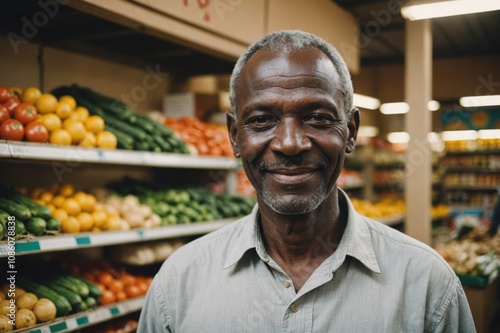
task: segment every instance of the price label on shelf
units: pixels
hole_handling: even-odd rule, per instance
[[[8,144],[5,142],[1,142],[0,145],[0,156],[6,157],[10,157],[11,156]]]
[[[69,328],[69,330],[77,328],[79,326],[76,320],[76,318],[69,318],[67,319],[66,320],[66,324],[68,330]]]
[[[93,323],[93,322],[97,323],[98,322],[104,321],[112,317],[111,314],[108,309],[97,309],[97,310],[88,314],[89,322]]]

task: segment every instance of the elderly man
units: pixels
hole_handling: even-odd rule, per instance
[[[346,154],[354,151],[359,121],[359,111],[352,106],[353,91],[351,79],[344,61],[332,46],[316,36],[301,31],[281,31],[268,35],[253,45],[238,59],[231,78],[230,95],[232,110],[227,120],[230,137],[235,156],[240,157],[247,175],[256,190],[258,203],[251,214],[220,230],[195,240],[177,251],[166,261],[152,283],[141,315],[138,333],[175,332],[475,332],[473,320],[459,280],[444,260],[429,247],[401,233],[356,213],[347,196],[336,185]]]

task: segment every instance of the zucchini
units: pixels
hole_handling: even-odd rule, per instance
[[[15,232],[16,236],[23,235],[27,233],[27,231],[24,222],[20,220],[16,220],[15,223]]]
[[[134,150],[141,151],[147,151],[151,148],[147,141],[135,141],[134,144]]]
[[[52,217],[51,217],[46,220],[46,230],[51,231],[60,231],[61,225],[61,223],[56,219]]]
[[[0,209],[4,210],[18,219],[24,220],[30,218],[31,216],[31,212],[27,207],[16,202],[15,201],[4,198],[0,198]]]
[[[40,298],[46,298],[52,301],[56,307],[58,317],[68,315],[72,309],[71,305],[67,299],[53,290],[42,285],[23,278],[17,276],[16,279],[20,286],[24,289],[35,294]]]
[[[28,232],[36,236],[40,236],[44,234],[46,230],[47,225],[45,220],[40,217],[32,217],[25,221],[25,225]]]
[[[48,287],[64,297],[68,300],[72,307],[72,309],[78,311],[76,308],[77,307],[84,302],[83,301],[81,297],[76,293],[66,288],[65,287],[50,280],[46,280],[44,284],[46,284]]]
[[[66,274],[63,275],[51,276],[51,281],[64,287],[76,293],[82,297],[83,298],[88,297],[89,295],[89,289],[86,284],[79,280],[71,277]]]
[[[139,140],[143,140],[147,137],[146,133],[139,129],[127,123],[126,122],[116,118],[109,115],[103,115],[102,117],[107,125],[111,127],[111,128],[115,128],[134,138]]]
[[[9,198],[10,198],[14,201],[25,206],[31,211],[31,215],[34,216],[40,217],[45,219],[51,217],[51,212],[49,208],[36,202],[21,194],[17,192],[13,191],[9,194]]]
[[[87,286],[89,290],[89,294],[90,296],[86,298],[92,298],[92,297],[96,299],[100,298],[102,294],[102,293],[101,289],[94,284],[83,277],[80,276],[75,274],[65,274],[65,276],[69,276],[71,278],[79,280]]]
[[[148,121],[141,117],[137,117],[135,124],[139,127],[140,127],[146,132],[150,134],[154,134],[155,132],[156,127]]]
[[[132,111],[122,102],[117,99],[111,98],[98,93],[88,88],[84,88],[73,84],[72,87],[78,90],[82,96],[100,107],[104,111],[108,114],[117,117],[122,120],[127,121],[132,123],[136,121],[136,117]]]
[[[88,298],[84,299],[84,303],[86,304],[89,309],[94,308],[98,306],[96,299],[97,298],[91,297],[86,297]]]
[[[132,137],[113,127],[111,127],[106,122],[106,130],[111,132],[115,135],[117,139],[118,145],[120,148],[125,149],[131,150],[133,146],[135,141]]]
[[[155,143],[161,147],[162,151],[167,152],[171,152],[172,150],[172,148],[170,144],[164,140],[163,139],[162,137],[158,136],[154,136],[153,139]]]

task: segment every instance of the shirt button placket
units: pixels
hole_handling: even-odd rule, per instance
[[[288,288],[292,285],[287,281],[286,280],[283,284],[283,286],[286,288]]]
[[[291,310],[294,314],[295,313],[299,310],[299,306],[296,304],[294,303],[290,305],[290,312]]]

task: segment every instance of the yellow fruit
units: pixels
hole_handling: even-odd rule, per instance
[[[105,124],[103,119],[99,116],[93,115],[94,116],[89,116],[85,121],[85,126],[87,130],[97,135],[98,134],[105,130],[104,129]]]
[[[68,214],[70,216],[77,216],[81,211],[81,207],[77,200],[76,200],[72,198],[67,198],[63,203],[61,206],[61,209],[65,210]]]
[[[13,326],[10,321],[10,320],[7,316],[3,315],[0,315],[0,332],[9,332],[13,331]]]
[[[27,292],[23,289],[18,287],[16,287],[15,294],[15,298],[16,300],[20,297],[26,293]]]
[[[41,91],[38,88],[34,87],[29,87],[23,91],[21,99],[23,103],[29,103],[35,105],[36,102],[42,95]]]
[[[68,213],[65,210],[58,208],[52,212],[52,216],[59,221],[62,221],[68,217]]]
[[[105,149],[116,149],[117,145],[117,141],[116,137],[113,133],[106,131],[102,132],[97,135],[97,147]]]
[[[36,317],[32,310],[26,309],[20,309],[16,314],[15,325],[17,330],[18,329],[31,327],[35,325],[36,325]]]
[[[79,116],[80,120],[80,121],[84,122],[88,119],[89,115],[89,112],[87,108],[80,106],[76,108],[74,112]]]
[[[68,95],[64,95],[59,98],[59,103],[63,103],[68,104],[71,108],[71,110],[74,110],[76,107],[76,101],[72,96]]]
[[[49,203],[50,204],[45,204],[46,207],[50,210],[51,214],[57,209],[53,204]]]
[[[101,228],[97,227],[94,226],[91,230],[91,232],[100,232],[103,230]]]
[[[80,223],[80,231],[90,231],[94,225],[94,221],[92,215],[89,213],[85,212],[81,212],[77,217]]]
[[[38,298],[35,294],[28,292],[21,296],[16,299],[16,304],[18,307],[18,309],[27,309],[32,310],[38,300]]]
[[[52,199],[52,203],[56,208],[60,208],[65,199],[65,197],[61,195],[57,195]]]
[[[113,217],[115,218],[110,218],[105,225],[105,229],[108,230],[121,230],[122,228],[121,223],[121,219],[118,217]]]
[[[60,186],[59,191],[58,193],[64,197],[68,197],[72,196],[75,192],[75,189],[73,185],[66,183],[65,183]]]
[[[62,122],[60,118],[56,115],[52,113],[48,114],[46,114],[41,116],[40,120],[42,124],[46,127],[49,132],[52,132],[56,130],[61,128],[62,124]]]
[[[39,322],[44,322],[52,320],[56,317],[56,308],[54,304],[51,300],[44,298],[40,298],[33,308],[33,311],[36,317]]]
[[[46,203],[50,203],[53,199],[53,197],[54,197],[52,193],[48,191],[45,191],[40,194],[39,199],[40,199]]]
[[[69,119],[64,121],[63,124],[64,129],[68,131],[71,136],[73,145],[78,143],[84,138],[86,131],[84,124],[81,122]]]
[[[80,232],[80,224],[79,220],[75,217],[74,216],[70,216],[65,219],[61,221],[61,232],[66,233],[76,233]]]
[[[72,109],[70,104],[62,102],[59,102],[55,110],[55,114],[58,116],[63,120],[67,118],[73,113],[73,109]]]
[[[92,216],[94,221],[94,226],[99,228],[103,227],[106,223],[108,218],[106,213],[104,211],[100,210],[94,210],[96,211],[92,212]]]
[[[94,196],[80,191],[75,194],[73,198],[78,201],[78,202],[80,204],[82,212],[86,212],[90,213],[94,210],[95,206],[96,200]]]
[[[58,106],[58,102],[56,97],[54,95],[50,94],[42,94],[36,101],[35,105],[40,113],[44,114],[49,113],[55,112]]]
[[[39,198],[41,195],[45,190],[42,188],[36,188],[31,192],[30,197],[30,198],[34,200],[39,199]]]
[[[21,100],[22,98],[23,91],[22,88],[13,86],[14,87],[9,87],[9,90],[13,96],[14,96]]]
[[[79,146],[84,147],[96,147],[97,143],[97,140],[95,134],[91,132],[86,132],[84,138],[80,141]]]
[[[68,120],[77,121],[81,122],[80,117],[78,114],[73,111],[72,112],[68,118],[65,119]]]
[[[66,145],[70,145],[72,141],[71,135],[70,134],[67,130],[63,129],[57,129],[50,134],[49,142],[53,144]]]
[[[0,315],[6,315],[10,314],[10,311],[11,301],[7,299],[5,300],[0,301]],[[17,311],[17,307],[14,302],[13,304],[14,304],[13,310],[14,308],[14,311]]]

